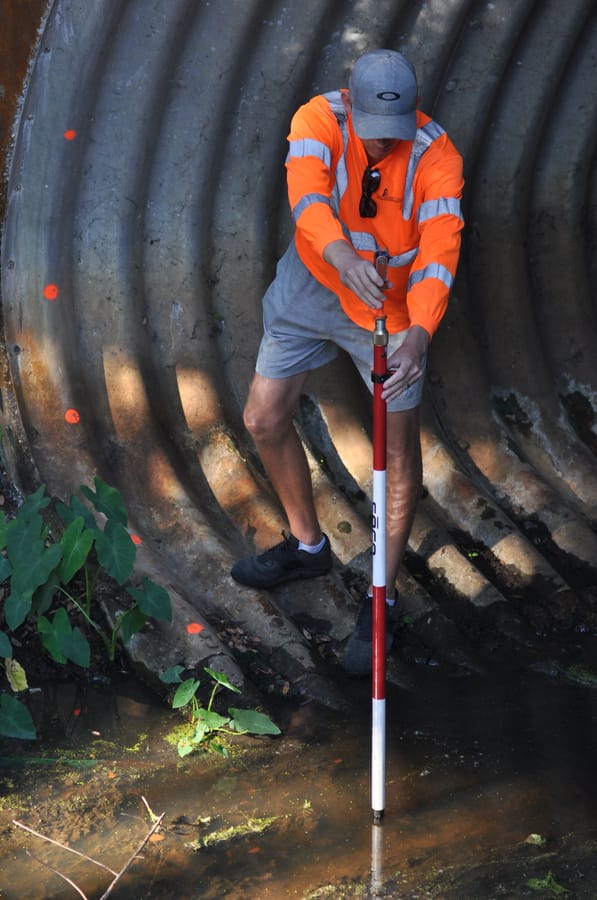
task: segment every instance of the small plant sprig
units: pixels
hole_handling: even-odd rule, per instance
[[[268,716],[263,713],[253,710],[229,707],[227,717],[215,712],[212,708],[216,694],[221,687],[236,693],[241,693],[240,689],[232,683],[226,674],[204,667],[204,670],[214,682],[210,695],[207,707],[202,707],[196,695],[201,682],[196,678],[181,679],[184,666],[174,666],[160,674],[162,682],[171,684],[179,683],[171,702],[173,708],[178,709],[190,706],[190,719],[188,731],[178,742],[178,753],[182,758],[202,746],[206,749],[228,757],[228,751],[225,745],[214,739],[216,734],[261,734],[277,735],[281,733],[279,729]]]
[[[14,669],[12,643],[9,635],[18,631],[27,618],[35,623],[43,647],[58,664],[66,664],[69,660],[78,666],[88,668],[90,664],[90,644],[85,634],[70,618],[82,616],[86,624],[99,635],[110,663],[115,661],[118,638],[126,642],[145,625],[148,619],[171,621],[172,613],[170,599],[165,589],[144,576],[141,587],[134,587],[130,582],[136,555],[136,547],[127,529],[128,516],[119,492],[96,476],[94,480],[95,491],[83,485],[80,490],[90,507],[73,494],[67,505],[59,501],[55,507],[64,527],[58,540],[53,541],[50,527],[41,514],[50,503],[43,485],[25,499],[16,516],[9,521],[0,509],[0,586],[4,590],[0,602],[5,630],[0,630],[0,652],[7,674]],[[106,630],[96,602],[96,582],[103,572],[114,579],[132,599],[129,608],[120,616],[112,630]],[[0,699],[0,734],[21,738],[35,737],[35,729],[27,708],[11,695],[1,694]],[[105,517],[103,527],[98,524],[97,513]],[[12,689],[18,692],[14,679],[8,679]]]

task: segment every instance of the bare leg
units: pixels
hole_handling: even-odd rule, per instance
[[[314,506],[311,477],[306,456],[294,426],[292,419],[307,373],[286,378],[272,379],[255,374],[244,413],[245,425],[253,438],[263,464],[285,510],[292,534],[299,540],[314,545],[321,540],[322,534]]]
[[[386,583],[389,592],[395,582],[410,533],[422,487],[422,464],[420,442],[419,409],[415,409],[387,414],[387,510]]]

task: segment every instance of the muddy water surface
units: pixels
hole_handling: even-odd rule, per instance
[[[44,745],[8,743],[2,745],[0,887],[3,900],[77,897],[77,891],[39,861],[69,877],[88,898],[102,897],[114,875],[12,825],[14,819],[101,862],[118,874],[153,825],[147,807],[165,819],[109,896],[139,898],[283,898],[347,897],[446,898],[597,897],[597,834],[595,761],[597,757],[597,693],[589,667],[592,649],[575,647],[565,653],[557,651],[519,669],[497,668],[484,675],[465,675],[439,667],[414,667],[405,673],[405,687],[393,688],[388,698],[388,768],[385,820],[373,827],[369,805],[369,699],[367,682],[350,682],[351,709],[344,715],[309,705],[281,711],[282,738],[237,739],[228,761],[212,754],[181,759],[163,737],[181,720],[128,678],[113,688],[47,687],[37,700],[39,708],[52,709],[52,720],[41,724],[56,737]]]

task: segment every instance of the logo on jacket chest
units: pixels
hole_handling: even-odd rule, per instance
[[[402,196],[397,196],[391,193],[389,189],[386,186],[378,195],[378,199],[389,201],[395,203],[402,204],[403,198]]]

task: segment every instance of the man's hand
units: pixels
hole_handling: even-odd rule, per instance
[[[416,381],[423,373],[422,364],[429,342],[429,336],[426,330],[420,326],[415,325],[410,328],[407,336],[401,346],[387,358],[388,370],[394,370],[390,377],[383,383],[382,399],[388,401],[399,395]]]
[[[323,254],[323,259],[337,270],[342,284],[354,292],[356,296],[370,308],[375,310],[383,307],[384,295],[383,291],[384,281],[372,263],[360,257],[346,240],[338,240],[332,242],[325,247]]]

